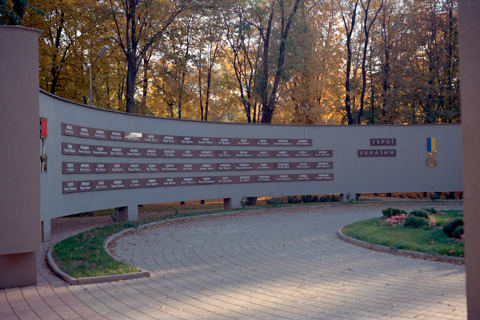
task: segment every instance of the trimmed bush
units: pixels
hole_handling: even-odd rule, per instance
[[[453,234],[457,227],[465,225],[464,224],[464,222],[462,218],[457,218],[443,225],[443,232],[449,237],[453,237]]]
[[[432,207],[430,208],[422,208],[422,210],[426,211],[431,214],[435,214],[439,212],[434,208]]]
[[[283,203],[283,198],[281,197],[274,197],[269,199],[267,199],[266,202],[268,205],[278,205]]]
[[[462,238],[461,237],[464,233],[464,226],[459,226],[457,227],[456,227],[452,234],[452,237],[458,239]]]
[[[428,220],[430,219],[430,216],[428,212],[422,209],[415,209],[410,212],[409,215],[413,215],[419,217],[424,218]]]
[[[395,208],[390,207],[383,210],[382,211],[383,216],[387,218],[391,218],[393,216],[397,216],[402,214],[406,214],[408,213],[404,210],[396,208]]]
[[[304,203],[309,203],[313,202],[313,200],[312,195],[302,195],[301,197],[301,201]]]
[[[287,198],[288,204],[295,204],[300,202],[300,200],[295,196],[290,196]]]
[[[405,219],[404,223],[404,227],[417,228],[422,228],[429,227],[429,222],[427,219],[413,215],[409,214]]]
[[[325,195],[318,198],[318,202],[337,202],[341,199],[336,195]]]

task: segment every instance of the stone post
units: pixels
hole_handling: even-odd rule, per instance
[[[0,288],[32,285],[36,284],[37,273],[36,268],[36,251],[41,250],[40,176],[40,141],[38,53],[38,41],[41,31],[17,26],[0,26],[0,102],[2,117],[0,133],[0,269]]]

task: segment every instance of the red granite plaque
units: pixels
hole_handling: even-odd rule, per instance
[[[179,150],[180,153],[181,151],[180,156],[183,158],[194,158],[198,157],[201,151],[197,150]]]
[[[118,190],[125,189],[126,187],[126,180],[122,179],[117,179],[113,180],[108,180],[108,184],[109,184],[111,190]]]
[[[298,174],[297,173],[295,181],[296,180],[297,181],[311,181],[313,175],[307,174]]]
[[[252,152],[248,151],[244,151],[246,150],[242,151],[234,151],[234,156],[237,158],[251,158],[253,156]]]
[[[91,128],[87,127],[80,126],[76,126],[76,135],[77,137],[86,138],[90,138],[91,136]]]
[[[235,144],[235,145],[240,146],[251,146],[255,145],[255,139],[245,138],[236,138],[235,140],[234,138]]]
[[[199,137],[197,141],[198,144],[200,145],[204,145],[209,146],[218,145],[218,138],[204,137]]]
[[[174,158],[178,157],[177,155],[177,151],[179,155],[182,150],[178,150],[178,151],[174,149],[158,149],[160,157],[167,158]]]
[[[167,187],[174,186],[178,186],[180,184],[180,180],[183,178],[163,178],[159,179],[161,182],[161,186]]]
[[[237,181],[237,177],[233,176],[219,176],[217,177],[216,178],[216,183],[221,184],[229,184],[236,183]]]
[[[163,172],[176,172],[180,171],[181,165],[182,164],[170,163],[166,163],[164,164],[160,164],[160,170]]]
[[[311,157],[313,156],[313,152],[309,150],[297,150],[295,151],[294,152],[294,157],[301,158],[307,157]]]
[[[99,146],[91,146],[92,151],[92,155],[95,156],[104,157],[108,156],[110,151],[111,151],[111,147]]]
[[[107,173],[108,171],[108,164],[106,163],[94,163],[93,166],[93,173],[99,173],[99,174],[103,173]]]
[[[107,131],[102,129],[92,129],[92,138],[100,140],[106,140],[107,138]]]
[[[162,138],[160,135],[152,134],[144,134],[143,137],[143,142],[148,143],[160,143]]]
[[[274,177],[274,181],[277,182],[290,182],[292,181],[292,177],[288,174],[281,174],[279,175],[275,175]]]
[[[143,142],[143,135],[142,133],[134,132],[126,132],[125,131],[124,136],[125,141],[130,142]]]
[[[305,170],[312,169],[312,163],[308,162],[294,162],[296,163],[292,163],[293,168],[296,169],[301,170]]]
[[[360,157],[396,157],[396,149],[372,149],[368,150],[358,150],[357,156]]]
[[[239,176],[238,177],[238,183],[252,183],[256,182],[256,176],[248,175],[241,175]]]
[[[314,157],[332,157],[333,155],[333,151],[331,150],[315,150],[314,153]]]
[[[272,139],[255,139],[255,145],[257,146],[261,146],[265,147],[273,145],[272,144]]]
[[[129,173],[138,173],[142,172],[142,165],[139,163],[130,163],[126,164],[126,172]]]
[[[77,164],[77,173],[82,174],[88,174],[92,173],[92,164],[90,163],[81,163]]]
[[[144,179],[128,179],[126,182],[126,188],[130,189],[143,188],[144,186]]]
[[[258,158],[271,158],[273,154],[273,152],[271,151],[255,151],[257,152],[253,152],[255,153],[255,157]]]
[[[198,171],[203,172],[216,171],[216,165],[214,164],[208,163],[198,164]]]
[[[233,138],[218,138],[218,145],[223,146],[230,146],[234,145],[234,141],[235,142]]]
[[[278,158],[286,158],[291,157],[291,152],[286,150],[277,150],[279,151],[274,151],[274,156]]]
[[[193,145],[197,144],[198,137],[186,136],[180,136],[179,138],[178,136],[179,143],[183,145]]]
[[[97,181],[93,181],[93,191],[101,191],[108,190],[110,189],[109,182],[108,184],[106,180],[95,180]]]
[[[254,164],[252,163],[235,163],[234,166],[235,170],[242,171],[254,170]]]
[[[76,181],[63,181],[62,184],[62,193],[65,194],[70,193],[74,193],[78,192],[78,182]]]
[[[81,192],[89,192],[93,191],[93,185],[92,181],[82,181],[78,182],[78,191]]]
[[[233,151],[221,150],[216,150],[215,153],[215,157],[218,158],[232,158],[234,157],[234,153]]]
[[[318,173],[320,174],[315,174],[313,175],[313,179],[317,181],[330,181],[334,180],[334,178],[333,173]]]
[[[144,149],[140,148],[125,148],[127,158],[128,157],[133,157],[138,158],[143,156],[143,153]]]
[[[142,164],[143,167],[142,172],[151,173],[161,172],[160,171],[160,164]]]
[[[312,163],[315,165],[315,169],[333,169],[333,162],[314,162],[316,163]]]
[[[65,155],[77,155],[77,151],[78,145],[76,144],[63,142],[61,143],[62,149],[62,154]]]
[[[77,172],[77,163],[73,162],[62,162],[62,174],[76,174]]]
[[[153,188],[162,186],[160,178],[146,178],[148,179],[144,179],[144,186],[148,188]]]
[[[294,145],[297,146],[301,147],[302,146],[312,146],[312,139],[296,139]]]
[[[370,146],[396,146],[396,138],[372,138],[374,139],[370,139]]]
[[[155,158],[159,157],[159,150],[157,149],[145,148],[144,151],[145,157],[150,158]]]
[[[160,136],[160,140],[162,144],[177,144],[178,138],[179,137],[167,135],[163,135],[165,136]]]
[[[180,178],[180,185],[185,185],[183,186],[190,185],[196,185],[197,183],[197,178],[195,177],[187,177],[183,178]]]
[[[107,130],[107,134],[108,140],[115,141],[124,141],[124,132],[118,131]]]
[[[92,149],[90,145],[83,145],[79,144],[77,148],[77,155],[85,156],[89,156],[92,155]]]
[[[185,164],[178,164],[180,169],[180,171],[185,172],[193,172],[198,171],[198,168],[199,164],[192,164],[187,163]]]
[[[288,162],[279,162],[281,163],[276,163],[274,164],[274,168],[277,170],[288,170],[292,168],[291,164]]]
[[[233,164],[229,163],[218,163],[217,166],[217,170],[220,171],[230,171],[234,170],[233,168]]]
[[[109,163],[108,166],[108,173],[124,173],[126,172],[126,168],[127,164],[123,163]]]
[[[257,163],[255,169],[256,170],[272,170],[273,168],[273,163]]]
[[[215,156],[215,152],[212,150],[199,150],[198,153],[198,157],[201,158],[214,158]]]
[[[112,157],[124,157],[126,156],[126,152],[125,148],[119,147],[111,147],[109,151],[109,156]]]
[[[62,123],[61,124],[61,134],[64,135],[71,136],[75,136],[75,126],[70,124]]]
[[[274,139],[273,142],[273,146],[284,146],[284,147],[288,146],[292,146],[293,144],[293,140],[291,139]]]
[[[258,175],[257,178],[257,182],[272,182],[273,180],[273,176],[271,175]]]
[[[204,185],[215,184],[216,182],[216,177],[198,177],[197,183],[200,185]]]

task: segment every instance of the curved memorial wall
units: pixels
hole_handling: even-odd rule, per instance
[[[262,196],[325,194],[346,194],[382,192],[462,191],[461,146],[461,125],[371,126],[309,126],[203,122],[140,116],[88,107],[50,95],[42,91],[40,95],[40,112],[47,136],[40,148],[48,157],[46,171],[41,174],[41,202],[44,241],[50,237],[50,219],[77,213],[117,207],[124,219],[136,219],[138,205],[153,203],[224,198],[227,207],[238,207],[243,197]]]

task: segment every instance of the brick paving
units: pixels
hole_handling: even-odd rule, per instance
[[[149,227],[116,239],[113,250],[117,256],[150,272],[150,278],[81,286],[68,286],[45,266],[45,252],[39,253],[38,282],[37,286],[0,290],[0,319],[424,319],[466,319],[465,271],[464,266],[409,258],[371,251],[345,243],[335,237],[335,231],[345,224],[381,215],[381,210],[385,205],[357,205],[353,206],[334,206],[272,211],[231,215],[164,224]],[[66,227],[56,233],[52,243],[80,231]],[[434,204],[438,209],[461,208],[462,203]],[[410,209],[422,206],[402,204],[394,206]],[[44,251],[52,244],[46,243]]]

